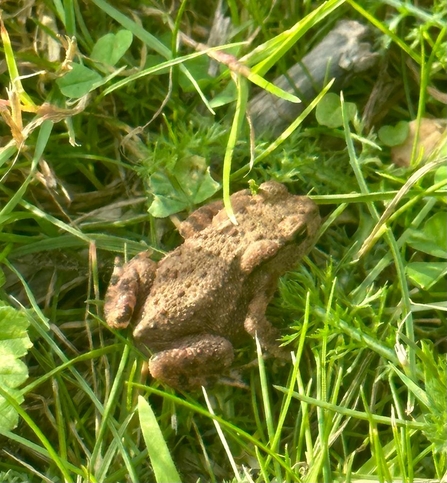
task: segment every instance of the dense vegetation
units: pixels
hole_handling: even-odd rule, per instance
[[[0,481],[59,482],[194,481],[412,481],[447,478],[446,303],[446,58],[447,6],[443,1],[409,3],[398,0],[330,0],[326,2],[253,0],[154,2],[87,0],[2,2],[0,165],[0,439]],[[155,260],[181,243],[174,223],[208,200],[228,197],[232,192],[271,179],[286,183],[291,192],[308,194],[319,204],[323,222],[317,245],[301,265],[284,276],[267,315],[280,329],[294,354],[294,365],[261,359],[241,374],[248,387],[215,386],[202,393],[177,393],[148,377],[144,356],[132,345],[130,332],[113,332],[103,323],[103,298],[117,253],[128,258],[145,249],[152,249]],[[368,27],[375,63],[324,96],[323,90],[293,126],[280,134],[253,132],[245,115],[250,100],[265,87],[281,98],[288,95],[270,84],[310,51],[343,19],[355,20]],[[237,367],[251,361],[256,355],[254,345],[238,350]]]

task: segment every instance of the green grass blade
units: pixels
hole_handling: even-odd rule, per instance
[[[334,80],[330,81],[318,95],[291,124],[280,136],[255,158],[254,163],[256,164],[267,157],[281,145],[297,128],[312,111],[324,96],[329,90],[333,83]],[[241,170],[235,173],[235,176],[240,174]]]
[[[74,0],[63,0],[64,13],[66,34],[71,37],[76,35],[76,24],[74,4]]]
[[[221,49],[232,48],[241,44],[237,43],[235,44],[229,44],[224,46],[216,47],[182,56],[174,59],[170,59],[155,66],[149,67],[118,81],[103,91],[100,95],[100,97],[106,96],[130,83],[134,82],[149,75],[152,75],[165,70],[171,67],[184,64],[185,62],[205,55],[209,52]]]
[[[264,415],[266,423],[270,447],[274,452],[279,450],[275,444],[275,434],[274,419],[270,399],[270,386],[268,383],[262,351],[262,350],[258,337],[255,338],[257,351],[257,357],[259,369],[260,381]],[[274,461],[274,468],[277,481],[282,481],[283,479],[280,466]]]
[[[302,101],[298,97],[280,88],[269,82],[258,74],[250,73],[247,76],[248,80],[274,95],[290,102],[296,103],[300,103]]]
[[[178,473],[173,462],[168,448],[155,416],[148,402],[142,396],[138,396],[138,411],[142,432],[151,461],[157,483],[181,483],[180,475]]]
[[[167,59],[171,59],[172,55],[171,51],[155,37],[145,30],[145,29],[110,5],[110,4],[103,0],[92,0],[98,7],[128,30],[132,32],[134,36],[138,38],[149,47]],[[184,65],[180,65],[180,68],[194,86],[199,95],[209,111],[214,114],[213,110],[209,105],[208,101],[203,93],[194,77]]]
[[[410,340],[414,341],[414,328],[409,291],[405,270],[404,261],[398,247],[395,237],[388,227],[385,232],[385,238],[392,252],[400,286],[402,298],[402,318],[405,322],[406,334]],[[342,113],[344,132],[350,160],[350,163],[362,193],[368,193],[369,191],[362,172],[358,158],[355,152],[353,141],[350,131],[348,117],[345,102],[341,94]],[[409,353],[409,367],[412,377],[416,377],[416,366],[414,350],[410,346]],[[379,216],[376,208],[373,203],[367,203],[368,209],[375,223],[379,223]]]
[[[376,422],[373,417],[373,413],[370,411],[362,386],[360,392],[369,422],[369,429],[370,439],[372,443],[372,459],[374,459],[377,466],[378,474],[378,478],[381,483],[389,482],[393,480],[392,479],[383,447],[380,440]]]
[[[240,477],[237,465],[234,458],[229,445],[220,425],[218,421],[214,418],[213,422],[220,440],[223,446],[228,459],[232,468],[236,481],[242,483],[242,479]],[[206,389],[202,385],[202,391],[210,414],[215,414],[210,402]]]
[[[369,416],[363,412],[347,408],[339,405],[335,405],[324,401],[295,392],[293,392],[293,397],[299,400],[328,410],[332,412],[341,414],[350,417],[368,421],[370,420]],[[371,417],[376,423],[383,424],[390,426],[395,423],[398,426],[408,427],[409,428],[419,430],[424,428],[426,424],[413,421],[401,420],[399,419],[393,420],[389,417],[372,414]],[[280,386],[275,386],[280,392],[287,393],[288,389]]]
[[[387,27],[384,23],[379,20],[373,15],[371,14],[360,5],[353,0],[346,0],[349,4],[363,16],[373,25],[376,27],[389,38],[394,42],[407,54],[416,62],[420,64],[421,60],[420,56],[412,49],[396,34]]]
[[[0,212],[0,219],[5,216],[11,213],[14,208],[21,202],[23,197],[30,182],[34,180],[35,173],[38,163],[42,156],[52,131],[53,123],[50,121],[44,121],[40,127],[34,154],[33,156],[31,169],[27,177],[20,187],[13,195]]]
[[[253,72],[262,76],[274,65],[275,65],[282,56],[310,29],[343,4],[346,0],[330,0],[323,3],[314,10],[303,19],[295,24],[292,28],[267,41],[266,43],[258,47],[253,54],[246,56],[243,60],[249,65],[253,65],[253,61],[257,60],[258,56],[263,55],[265,58],[265,53],[272,51],[267,57],[257,63],[252,69]]]
[[[0,388],[0,395],[7,400],[10,405],[17,411],[43,445],[63,476],[65,481],[68,483],[74,482],[69,471],[67,461],[63,461],[59,456],[57,451],[53,447],[47,437],[45,436],[40,428],[14,398],[9,395],[10,394],[1,387]]]
[[[115,410],[117,400],[123,385],[122,381],[124,376],[124,372],[129,355],[130,350],[129,345],[125,345],[121,358],[117,373],[113,381],[113,384],[105,406],[98,433],[96,436],[96,442],[90,460],[91,467],[93,468],[98,464],[98,460],[102,458],[101,450],[103,450],[104,440],[104,436],[110,422],[112,412]],[[131,476],[134,482],[139,481],[137,476],[134,472]],[[107,467],[103,465],[102,471],[106,474]]]
[[[4,49],[5,57],[6,62],[12,87],[19,97],[20,101],[26,106],[32,109],[36,107],[34,102],[24,89],[21,82],[18,68],[8,32],[5,27],[0,13],[0,31]]]
[[[149,392],[161,397],[169,399],[177,405],[187,408],[192,411],[201,415],[217,421],[221,427],[225,428],[232,436],[232,437],[237,439],[240,438],[259,448],[261,450],[267,454],[274,460],[278,462],[286,472],[288,476],[293,478],[295,475],[292,469],[286,465],[281,457],[267,446],[263,444],[260,440],[249,433],[229,422],[225,419],[204,409],[196,403],[193,404],[190,402],[175,396],[166,394],[165,392],[157,389],[139,384],[134,384],[134,386],[141,389]]]
[[[248,88],[246,79],[240,75],[234,74],[232,75],[237,87],[237,96],[236,109],[231,127],[229,136],[225,152],[223,167],[223,199],[225,208],[230,219],[233,223],[237,224],[237,222],[230,201],[230,180],[231,168],[234,150],[244,121],[248,94]]]

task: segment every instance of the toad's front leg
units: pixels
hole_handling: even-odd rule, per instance
[[[105,296],[104,310],[105,318],[109,326],[116,328],[126,328],[144,302],[154,281],[157,264],[149,258],[150,252],[142,252],[127,263],[122,265],[120,258],[115,259],[115,264],[110,283]]]
[[[265,315],[270,296],[261,290],[255,296],[250,303],[244,325],[245,330],[253,337],[257,336],[262,348],[275,357],[282,359],[290,360],[290,351],[285,348],[280,346],[278,339],[280,338],[280,331],[269,322]]]
[[[176,389],[198,389],[202,386],[214,385],[228,373],[234,358],[233,345],[223,337],[207,334],[200,334],[185,337],[176,342],[175,347],[157,353],[149,362],[149,369],[152,376],[156,379]]]

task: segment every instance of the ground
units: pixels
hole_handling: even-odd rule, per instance
[[[446,6],[441,2],[330,1],[313,5],[308,2],[224,2],[218,22],[213,17],[218,1],[195,1],[167,4],[94,0],[87,2],[5,2],[2,6],[1,122],[0,175],[1,271],[0,358],[0,424],[2,481],[162,481],[165,474],[172,481],[354,481],[367,478],[382,481],[440,480],[446,473],[446,232],[445,101]],[[134,347],[130,333],[113,332],[103,323],[103,299],[117,253],[128,259],[148,247],[155,261],[180,244],[177,223],[202,204],[223,198],[230,215],[229,194],[273,179],[286,184],[291,193],[308,194],[319,206],[323,222],[316,247],[300,266],[283,277],[266,315],[280,329],[296,361],[294,365],[257,357],[255,344],[239,349],[235,361],[242,366],[246,387],[217,387],[204,392],[175,392],[148,377],[145,356]],[[377,55],[373,67],[348,76],[326,96],[323,85],[307,101],[308,110],[278,133],[253,133],[246,105],[265,88],[293,101],[302,93],[280,91],[270,84],[316,47],[341,20],[354,20],[368,28],[367,51]],[[227,46],[211,51],[206,46]]]

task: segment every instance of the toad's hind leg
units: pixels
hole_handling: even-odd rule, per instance
[[[233,348],[231,343],[223,337],[208,334],[192,335],[179,340],[174,348],[158,352],[149,362],[149,370],[154,378],[176,389],[196,389],[216,383],[224,375],[228,373],[234,358]]]
[[[148,294],[152,285],[155,275],[157,264],[151,260],[149,252],[142,252],[136,256],[130,261],[123,265],[119,258],[115,259],[115,264],[110,283],[105,296],[104,311],[105,318],[109,326],[116,328],[124,328],[130,323],[133,317],[138,311]]]

